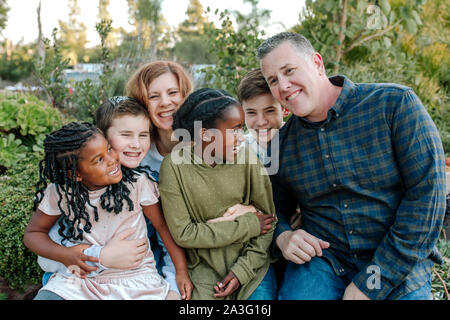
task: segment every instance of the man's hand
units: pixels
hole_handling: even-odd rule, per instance
[[[277,245],[283,253],[284,258],[297,264],[303,264],[310,261],[314,256],[322,256],[322,249],[327,249],[330,245],[329,243],[316,237],[301,229],[293,231],[286,231],[279,235],[276,240]]]
[[[343,298],[343,300],[370,300],[370,298],[366,295],[352,282],[347,286]]]
[[[100,253],[100,263],[106,267],[110,268],[125,269],[133,269],[138,267],[147,253],[148,246],[146,238],[131,240],[126,240],[126,238],[133,234],[137,230],[134,228],[130,228],[114,236],[103,248]]]

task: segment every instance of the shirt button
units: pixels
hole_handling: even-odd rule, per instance
[[[331,157],[327,154],[326,153],[325,158],[329,159],[327,158]]]
[[[353,230],[351,230],[350,229],[349,234],[353,234]]]
[[[357,259],[358,257],[358,255],[356,254],[354,254],[354,258]]]
[[[324,132],[325,130],[325,128],[321,128],[320,131]]]
[[[336,113],[336,118],[338,118],[340,116],[339,113]]]
[[[344,204],[344,208],[348,208],[348,204]]]
[[[337,184],[335,183],[334,182],[332,186],[335,188],[337,187]]]
[[[345,270],[341,268],[342,269],[339,269],[340,274],[341,273],[344,273]]]

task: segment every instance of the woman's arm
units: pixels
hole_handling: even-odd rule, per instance
[[[160,202],[147,206],[142,206],[144,214],[151,222],[157,231],[161,238],[175,266],[177,277],[177,283],[179,287],[182,298],[189,300],[193,287],[192,283],[189,278],[185,253],[183,249],[176,244],[170,233],[161,209]]]
[[[157,244],[160,246],[161,252],[162,262],[160,263],[164,265],[162,266],[161,270],[163,275],[165,279],[169,284],[170,288],[169,287],[169,292],[174,290],[174,294],[176,293],[180,298],[181,296],[176,281],[176,270],[173,262],[160,236],[157,232],[155,232],[157,240]]]
[[[88,273],[96,270],[98,268],[87,265],[84,261],[98,262],[98,259],[93,257],[88,256],[83,253],[84,250],[90,247],[90,245],[82,244],[67,248],[51,240],[48,234],[51,227],[55,224],[59,217],[59,215],[47,215],[38,208],[30,220],[24,234],[24,242],[25,246],[38,255],[52,260],[59,261],[67,267],[76,266],[80,267],[80,276],[84,276]]]

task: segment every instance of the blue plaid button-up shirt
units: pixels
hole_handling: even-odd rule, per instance
[[[342,91],[336,103],[329,111],[325,122],[313,123],[293,115],[279,131],[279,154],[272,153],[272,158],[279,156],[279,171],[271,176],[276,209],[279,220],[274,239],[282,232],[290,229],[288,224],[289,218],[299,204],[302,214],[302,229],[330,243],[330,248],[323,250],[323,256],[330,262],[337,276],[356,274],[351,280],[364,293],[372,299],[398,298],[424,285],[429,276],[433,262],[439,262],[442,258],[435,246],[442,226],[445,209],[445,166],[443,149],[438,131],[419,99],[410,88],[394,84],[355,84],[345,77],[339,76],[329,79],[333,84],[342,86]],[[372,271],[376,269],[380,277],[377,285]]]

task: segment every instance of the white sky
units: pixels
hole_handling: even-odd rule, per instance
[[[2,36],[11,40],[15,44],[23,39],[24,43],[34,42],[38,35],[36,10],[40,0],[8,0],[9,10],[7,26],[2,32]],[[270,35],[285,30],[278,22],[282,22],[287,29],[297,23],[299,15],[304,5],[304,0],[259,0],[259,7],[271,10],[271,20],[272,26],[265,31]],[[53,27],[59,27],[58,20],[68,21],[68,0],[42,0],[41,18],[44,37],[50,38]],[[81,10],[81,20],[87,27],[88,46],[93,46],[99,43],[99,38],[95,30],[95,23],[99,21],[98,16],[98,0],[77,0]],[[170,25],[175,26],[184,20],[189,0],[163,0],[162,7],[162,13]],[[122,26],[127,30],[131,29],[128,20],[128,9],[126,0],[110,0],[109,11],[115,28]],[[250,4],[244,4],[242,0],[200,0],[205,10],[209,6],[213,13],[217,7],[220,11],[226,8],[233,9],[246,13],[250,11]],[[210,20],[217,22],[212,14]]]

